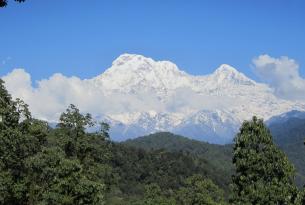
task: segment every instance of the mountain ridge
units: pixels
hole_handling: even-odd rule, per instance
[[[304,104],[299,104],[276,97],[273,93],[271,88],[264,84],[256,82],[245,75],[230,65],[224,64],[220,65],[213,73],[208,75],[194,76],[187,73],[181,70],[173,63],[169,61],[155,61],[151,58],[148,58],[141,55],[125,53],[119,56],[105,72],[93,79],[94,82],[98,88],[102,87],[109,96],[114,93],[135,99],[139,107],[148,105],[146,109],[142,110],[136,109],[117,114],[112,113],[108,115],[109,123],[112,124],[112,133],[115,139],[122,140],[161,131],[168,131],[186,136],[191,136],[197,139],[220,144],[230,143],[233,137],[243,120],[249,119],[254,115],[266,119],[294,109],[297,110],[304,110]]]
[[[83,80],[77,77],[66,77],[61,74],[55,74],[48,79],[40,80],[35,88],[31,84],[30,75],[23,70],[19,69],[4,77],[8,90],[12,93],[14,98],[21,98],[28,104],[35,117],[51,122],[56,122],[60,115],[69,104],[73,103],[83,112],[91,113],[96,120],[108,122],[111,128],[110,133],[113,139],[119,141],[161,131],[168,131],[185,136],[192,137],[199,140],[222,144],[230,143],[242,122],[256,116],[267,120],[274,116],[293,110],[305,111],[305,102],[291,101],[278,97],[268,85],[254,81],[230,65],[222,64],[212,74],[196,76],[189,74],[170,61],[156,61],[151,58],[135,54],[121,54],[105,72],[93,78]],[[49,104],[42,104],[38,102],[45,100],[47,95]],[[16,87],[16,82],[22,81],[22,86]]]

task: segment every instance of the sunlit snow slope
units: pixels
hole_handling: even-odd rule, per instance
[[[117,139],[124,139],[158,131],[169,131],[202,140],[208,141],[214,143],[225,143],[231,141],[242,121],[250,118],[254,115],[267,119],[273,116],[292,110],[304,110],[304,105],[297,102],[293,102],[277,98],[273,93],[272,89],[264,84],[257,83],[244,75],[231,66],[224,64],[217,68],[215,72],[209,75],[203,76],[192,76],[181,70],[174,63],[167,61],[158,61],[139,55],[123,54],[114,61],[111,67],[102,74],[92,80],[98,89],[102,89],[110,97],[114,95],[132,98],[132,100],[126,100],[126,110],[119,113],[108,113],[107,118],[112,125],[112,134]],[[129,102],[135,102],[135,105],[128,105]],[[124,103],[124,99],[120,99],[120,103]]]
[[[303,102],[285,100],[275,96],[273,90],[265,84],[255,82],[229,65],[223,64],[210,75],[200,76],[193,76],[179,69],[174,63],[167,61],[157,61],[140,55],[124,54],[117,58],[105,72],[95,78],[83,80],[76,77],[68,78],[60,74],[55,74],[49,79],[40,81],[37,88],[31,88],[31,80],[27,79],[25,86],[18,90],[16,84],[19,80],[14,79],[10,81],[6,78],[9,91],[13,93],[15,97],[20,97],[29,103],[31,109],[36,117],[50,121],[54,121],[69,103],[74,103],[84,112],[90,112],[95,118],[109,122],[111,126],[111,137],[115,140],[121,140],[160,131],[169,131],[189,137],[214,143],[230,143],[243,120],[249,119],[254,115],[267,120],[272,117],[293,110],[303,111],[305,107]],[[49,99],[47,104],[41,105],[39,98]],[[18,75],[19,70],[12,74]]]

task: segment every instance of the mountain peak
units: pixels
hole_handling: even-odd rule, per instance
[[[126,64],[135,64],[144,63],[151,64],[156,61],[153,60],[153,59],[146,57],[142,55],[134,54],[124,53],[114,60],[112,64],[114,66],[120,66]]]
[[[214,73],[218,73],[233,74],[239,74],[240,72],[238,71],[233,67],[227,64],[223,64],[221,65],[216,69]]]
[[[115,89],[136,92],[142,89],[150,90],[150,89],[162,91],[169,89],[174,89],[189,84],[191,80],[189,75],[183,71],[179,70],[179,68],[173,63],[169,61],[156,61],[151,58],[146,57],[141,55],[125,53],[121,55],[113,61],[112,66],[97,78],[97,82],[98,81],[111,89]]]
[[[145,72],[149,71],[165,73],[163,72],[181,72],[177,66],[173,63],[169,61],[156,61],[153,59],[148,57],[142,56],[144,55],[132,54],[124,53],[117,58],[113,61],[112,66],[109,70],[119,70],[124,69],[124,72],[128,70],[134,72]]]
[[[251,85],[255,84],[255,82],[233,67],[227,64],[223,64],[219,66],[212,75],[215,79],[216,78],[219,83],[226,81],[233,82],[231,83],[242,85]]]

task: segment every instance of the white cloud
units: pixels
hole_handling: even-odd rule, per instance
[[[260,78],[265,82],[269,84],[274,90],[276,95],[283,98],[291,100],[305,100],[305,79],[300,76],[299,71],[299,66],[296,61],[285,56],[278,58],[274,58],[267,55],[261,55],[258,57],[253,59],[253,63],[255,67],[255,71]]]
[[[5,82],[5,86],[14,98],[21,98],[28,104],[33,115],[38,118],[50,121],[57,121],[60,115],[71,103],[76,105],[81,111],[91,113],[98,116],[101,116],[109,114],[118,114],[124,112],[135,112],[151,110],[161,111],[165,108],[160,103],[157,97],[150,93],[146,93],[144,92],[137,95],[117,93],[105,94],[102,89],[97,88],[92,80],[83,80],[77,77],[67,77],[59,73],[53,75],[48,79],[44,79],[37,82],[34,88],[32,85],[31,76],[24,69],[14,69],[13,71],[2,78]]]
[[[63,108],[69,104],[65,102],[69,90],[72,85],[73,88],[73,80],[69,80],[60,74],[54,74],[50,79],[46,80],[38,81],[38,88],[33,88],[31,84],[32,83],[30,75],[22,69],[15,69],[10,73],[3,77],[6,87],[15,99],[17,97],[23,99],[27,103],[28,103],[34,115],[39,118],[49,120],[56,120],[61,112],[65,109]]]
[[[227,96],[216,96],[204,94],[203,93],[199,94],[194,91],[190,88],[186,87],[182,87],[175,90],[175,92],[171,97],[166,104],[166,109],[171,112],[184,112],[190,109],[194,111],[195,110],[207,109],[214,110],[216,109],[225,107],[229,105],[232,106],[238,104],[234,98],[231,98]]]
[[[125,89],[118,86],[108,86],[109,79],[113,82],[123,79],[125,84],[126,79],[114,76],[103,75],[108,78],[102,82],[100,78],[87,79],[81,79],[75,76],[67,77],[59,73],[54,74],[47,79],[43,79],[33,83],[30,74],[22,69],[16,69],[2,77],[8,90],[14,98],[21,98],[28,104],[33,115],[37,118],[49,121],[57,121],[60,115],[71,103],[76,105],[81,111],[90,113],[97,117],[120,115],[126,113],[132,114],[142,112],[153,111],[157,113],[176,113],[181,114],[185,117],[194,113],[200,110],[243,109],[249,105],[249,102],[258,103],[270,101],[270,90],[268,87],[268,95],[263,93],[256,93],[261,90],[252,90],[251,85],[248,91],[244,91],[245,87],[241,86],[239,90],[233,86],[228,88],[214,87],[214,78],[209,78],[202,76],[199,82],[197,77],[193,77],[185,74],[187,78],[197,83],[167,90],[159,90],[154,87],[137,85],[135,93],[132,89],[125,93]],[[257,74],[274,89],[276,95],[288,99],[305,99],[305,80],[300,77],[298,64],[293,60],[286,57],[282,57],[278,59],[273,58],[267,55],[263,55],[253,60]],[[138,76],[131,76],[127,82],[132,84]],[[174,82],[175,76],[169,79]],[[227,94],[234,91],[235,95]],[[277,97],[275,101],[281,101]],[[257,112],[262,109],[260,106]]]
[[[37,81],[33,87],[31,77],[24,69],[16,69],[9,73],[3,77],[6,87],[14,98],[21,98],[28,104],[33,115],[38,118],[50,121],[57,121],[61,113],[72,103],[76,105],[81,111],[91,113],[96,116],[102,117],[104,115],[115,115],[124,113],[145,112],[149,110],[153,110],[157,112],[185,112],[203,109],[212,109],[230,104],[232,105],[234,100],[223,97],[214,97],[196,93],[189,88],[181,88],[172,93],[169,98],[161,100],[154,91],[144,90],[137,90],[136,94],[130,93],[130,94],[119,92],[105,92],[95,84],[93,80],[83,80],[77,77],[67,77],[59,73],[53,74],[50,78]]]

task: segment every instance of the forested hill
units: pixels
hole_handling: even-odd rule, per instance
[[[229,181],[233,171],[232,156],[232,145],[216,145],[194,140],[167,132],[161,132],[122,142],[122,144],[147,150],[154,150],[163,149],[172,152],[182,152],[189,153],[197,157],[199,157],[205,160],[220,173],[224,173],[222,180]],[[289,159],[294,165],[297,171],[296,178],[296,182],[299,187],[303,186],[305,183],[305,149],[304,145],[305,133],[305,119],[291,118],[289,120],[269,125],[274,141],[285,153]]]
[[[211,164],[218,168],[223,170],[227,170],[231,171],[233,166],[232,165],[232,145],[222,145],[210,144],[205,142],[194,140],[184,137],[180,135],[176,135],[169,132],[160,132],[153,134],[149,135],[136,138],[137,139],[128,140],[122,143],[123,144],[147,150],[155,150],[162,149],[173,152],[180,152],[189,153],[195,156],[204,158]]]
[[[285,152],[289,159],[295,166],[298,172],[297,177],[297,182],[299,186],[303,186],[305,182],[305,148],[304,144],[305,136],[305,119],[291,118],[285,121],[278,123],[271,124],[269,127],[272,133],[275,143]]]
[[[232,155],[232,145],[217,145],[190,139],[182,136],[173,134],[168,132],[161,132],[141,137],[123,142],[120,144],[126,145],[132,147],[143,149],[147,151],[159,150],[163,150],[171,152],[178,152],[191,155],[196,158],[201,160],[205,162],[205,166],[208,171],[212,176],[217,181],[222,185],[228,185],[231,179],[231,176],[233,172]],[[228,187],[224,187],[225,189]]]
[[[216,156],[214,155],[220,156],[225,159],[231,159],[232,145],[220,145],[212,144],[196,140],[191,139],[178,135],[168,132],[160,132],[149,135],[127,140],[121,144],[129,145],[147,150],[165,149],[169,151],[173,151],[177,152],[181,151],[186,152],[197,155]]]

